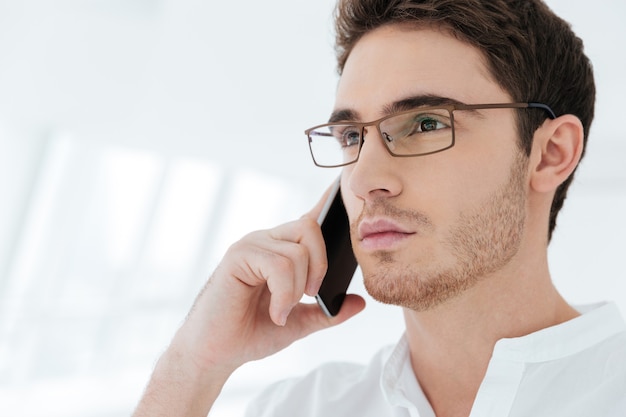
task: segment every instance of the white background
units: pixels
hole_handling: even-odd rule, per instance
[[[298,217],[313,204],[338,171],[316,169],[310,161],[303,129],[326,119],[332,107],[336,77],[332,47],[331,0],[293,0],[220,2],[193,0],[0,0],[0,415],[25,416],[103,417],[129,415],[145,384],[156,359],[183,318],[197,292],[228,245],[247,232]],[[551,0],[547,3],[574,25],[594,63],[598,88],[597,110],[586,157],[571,190],[550,249],[553,277],[560,290],[573,304],[612,299],[626,312],[626,162],[624,99],[626,95],[626,3],[621,0],[582,1]],[[398,338],[403,328],[399,310],[369,300],[367,310],[347,324],[313,336],[268,359],[242,367],[229,382],[213,414],[238,416],[245,401],[270,381],[308,371],[318,363],[330,360],[366,361],[373,352]],[[364,294],[357,275],[352,290]]]

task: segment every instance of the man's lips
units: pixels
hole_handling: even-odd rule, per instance
[[[365,249],[387,249],[415,233],[416,232],[390,219],[380,218],[376,219],[365,219],[358,225],[358,239],[361,246]]]

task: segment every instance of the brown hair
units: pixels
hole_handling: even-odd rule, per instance
[[[557,16],[540,0],[339,0],[335,12],[336,50],[339,75],[342,71],[353,47],[363,35],[381,26],[391,24],[412,24],[418,27],[433,25],[443,28],[457,38],[481,50],[493,77],[511,96],[514,102],[541,102],[550,106],[557,115],[572,114],[578,117],[583,125],[585,146],[594,114],[595,88],[591,63],[584,53],[582,40],[573,33],[569,24]],[[520,137],[520,148],[530,155],[534,133],[547,117],[544,111],[518,110],[518,129]],[[573,173],[558,187],[553,200],[550,215],[548,236],[549,240],[556,225],[556,217],[564,202],[568,188],[573,178]]]

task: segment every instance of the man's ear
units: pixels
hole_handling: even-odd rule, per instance
[[[570,176],[578,164],[583,153],[584,139],[584,133],[582,122],[576,116],[568,114],[552,120],[548,119],[535,133],[531,155],[532,167],[530,187],[538,192],[548,192],[553,191]]]

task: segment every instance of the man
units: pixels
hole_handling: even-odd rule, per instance
[[[583,153],[593,114],[595,91],[591,67],[582,50],[582,44],[567,25],[538,0],[340,0],[337,11],[337,46],[340,78],[334,110],[328,124],[307,131],[317,165],[343,165],[341,180],[342,196],[352,225],[351,239],[369,293],[378,300],[403,307],[407,331],[397,346],[381,351],[368,366],[336,365],[321,367],[304,378],[275,385],[250,406],[250,415],[331,416],[621,416],[626,415],[626,325],[613,304],[575,308],[564,301],[552,284],[547,262],[547,247],[569,184]],[[298,221],[248,235],[229,249],[156,368],[135,416],[205,416],[230,374],[243,363],[269,355],[312,332],[344,321],[365,307],[361,297],[348,296],[337,318],[327,319],[316,306],[299,304],[302,294],[315,295],[326,268],[324,243],[316,219],[324,200]],[[340,141],[334,155],[316,154],[315,141]]]

